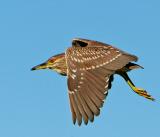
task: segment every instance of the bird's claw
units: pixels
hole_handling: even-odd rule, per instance
[[[155,100],[152,96],[148,94],[146,90],[140,88],[134,87],[133,90],[138,94],[141,96],[142,96],[153,101]]]

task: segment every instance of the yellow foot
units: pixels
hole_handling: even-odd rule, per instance
[[[140,88],[134,87],[133,86],[133,91],[140,95],[141,96],[142,96],[153,101],[155,100],[152,96],[147,93],[146,90]]]

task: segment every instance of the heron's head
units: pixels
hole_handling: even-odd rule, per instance
[[[53,56],[43,63],[40,64],[32,68],[31,70],[48,69],[49,69],[57,71],[59,73],[63,73],[63,70],[66,69],[65,54],[66,53],[61,53],[63,54],[60,54]]]

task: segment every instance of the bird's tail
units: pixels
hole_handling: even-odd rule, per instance
[[[137,64],[129,62],[129,63],[122,69],[126,72],[136,69],[145,69],[143,67]]]
[[[136,87],[131,80],[126,72],[121,72],[120,74],[125,80],[134,92],[141,96],[142,96],[150,100],[154,101],[155,100],[152,96],[148,94],[146,90],[139,88]]]

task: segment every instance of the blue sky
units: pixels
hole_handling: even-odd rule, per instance
[[[159,60],[160,42],[159,38],[160,34],[160,7],[160,2],[157,0],[103,0],[78,0],[25,0],[6,0],[0,2],[0,63],[1,61],[0,73],[0,137],[90,137],[104,136],[113,137],[156,137],[160,136],[160,105],[159,100],[160,96],[159,75],[160,65]],[[129,74],[132,79],[138,87],[142,87],[149,91],[157,100],[156,102],[151,102],[133,93],[123,79],[118,76],[116,76],[112,87],[99,117],[95,118],[94,123],[89,123],[87,126],[83,125],[80,127],[72,124],[67,92],[66,78],[48,70],[30,72],[30,68],[44,61],[52,55],[63,52],[71,45],[71,41],[74,37],[78,37],[97,40],[111,44],[123,50],[136,55],[139,57],[138,63],[144,66],[145,70],[135,70]]]

